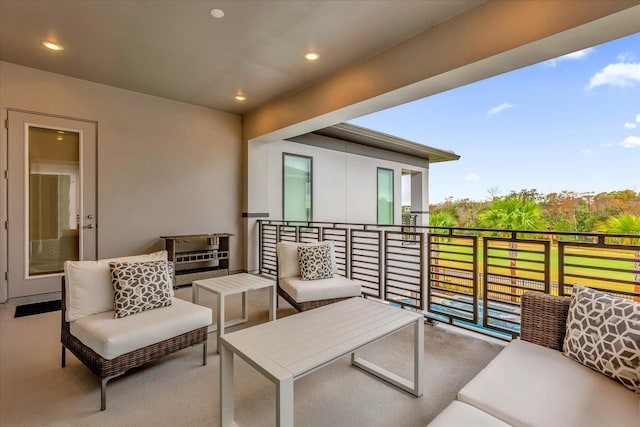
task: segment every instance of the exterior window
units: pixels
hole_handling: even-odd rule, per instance
[[[377,223],[390,225],[394,223],[394,171],[390,169],[378,168],[377,171]]]
[[[312,158],[310,157],[283,153],[283,219],[286,221],[311,221],[312,215]]]

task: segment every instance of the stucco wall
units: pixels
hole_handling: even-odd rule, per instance
[[[242,165],[241,120],[239,116],[24,67],[0,61],[0,104],[3,121],[7,116],[7,108],[95,121],[98,127],[98,257],[102,258],[140,253],[162,247],[160,235],[211,232],[229,232],[236,235],[231,240],[231,270],[241,269],[244,250],[241,213],[242,205]],[[6,163],[6,130],[2,135],[2,161]],[[3,216],[5,210],[3,193],[2,208]]]

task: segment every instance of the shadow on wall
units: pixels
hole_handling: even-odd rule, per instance
[[[141,247],[140,251],[136,253],[138,254],[145,254],[164,250],[165,248],[165,244],[164,239],[157,238],[159,239],[154,239],[149,242],[145,245]]]

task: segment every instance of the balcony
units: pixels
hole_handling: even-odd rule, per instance
[[[505,341],[518,335],[520,294],[529,289],[561,294],[570,293],[571,284],[579,282],[611,291],[630,299],[639,299],[638,237],[595,234],[533,233],[498,230],[484,230],[322,223],[293,224],[280,221],[260,221],[260,261],[263,274],[276,274],[275,243],[280,240],[314,241],[331,239],[336,245],[340,272],[361,283],[367,296],[423,312],[426,317],[437,321],[425,327],[425,394],[417,399],[351,367],[347,356],[296,381],[295,426],[321,426],[325,425],[423,427],[456,397],[456,393],[500,352],[505,342],[464,332],[460,328],[472,329]],[[200,348],[192,348],[112,381],[109,410],[99,412],[99,380],[75,358],[70,357],[66,369],[60,369],[60,311],[16,319],[9,304],[0,306],[0,408],[4,425],[217,425],[219,417],[219,359],[215,354],[215,341],[210,339],[208,366],[200,366]],[[275,424],[273,385],[245,362],[236,364],[236,419],[239,425],[270,426]],[[411,330],[405,330],[368,346],[364,356],[405,376],[412,368],[407,355],[413,339]],[[250,296],[250,323],[230,328],[229,332],[268,321],[268,290],[263,289]],[[227,303],[230,318],[240,316],[240,295],[234,295]],[[296,313],[282,300],[278,312],[278,318]],[[191,300],[191,289],[186,286],[175,291],[178,298]],[[202,302],[213,307],[215,301],[203,297]]]
[[[429,227],[410,224],[389,226],[366,224],[315,222],[306,223],[263,220],[259,222],[259,264],[261,274],[276,276],[275,244],[280,241],[308,242],[333,241],[339,273],[360,283],[365,296],[421,312],[428,318],[508,341],[520,335],[520,297],[528,289],[555,295],[570,295],[572,284],[578,284],[607,291],[640,302],[640,237],[636,235],[618,235],[614,234]]]

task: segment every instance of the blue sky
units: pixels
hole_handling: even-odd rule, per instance
[[[630,36],[422,99],[355,119],[351,123],[438,148],[452,150],[462,157],[458,161],[432,164],[430,168],[429,203],[441,203],[445,198],[483,200],[489,199],[491,190],[502,196],[524,189],[535,189],[544,194],[563,191],[598,192],[631,189],[640,193],[640,33]]]

